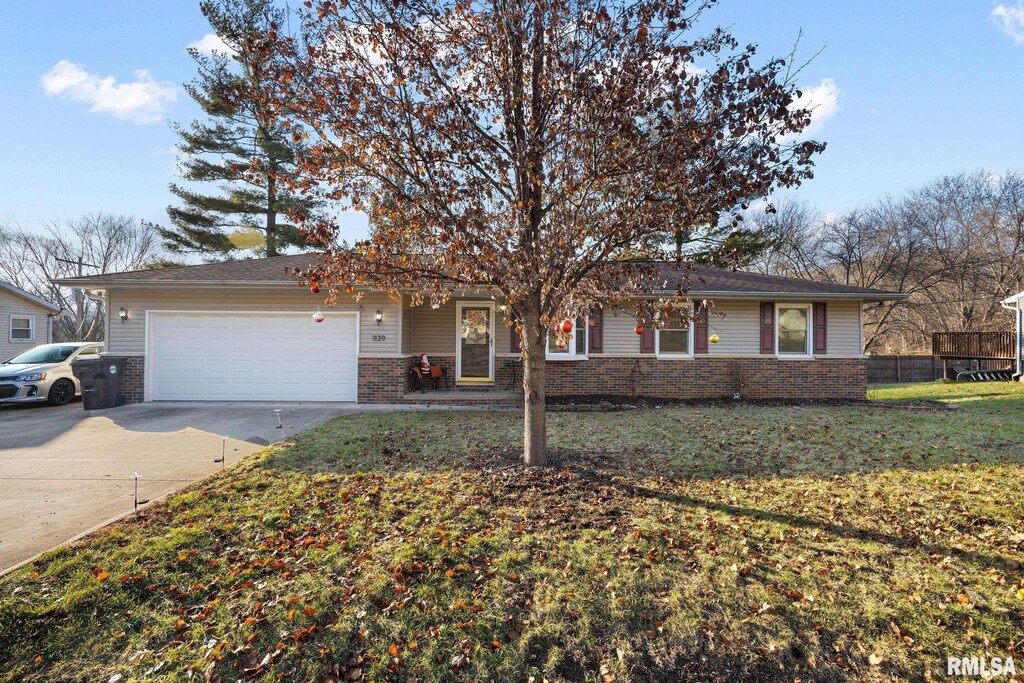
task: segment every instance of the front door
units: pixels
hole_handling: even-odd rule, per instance
[[[457,367],[456,380],[462,382],[470,382],[491,383],[494,378],[494,304],[489,302],[484,303],[470,302],[457,302]]]

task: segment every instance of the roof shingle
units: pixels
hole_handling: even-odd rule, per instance
[[[57,280],[55,284],[95,288],[117,285],[199,285],[262,285],[279,286],[293,283],[292,269],[302,269],[314,265],[320,256],[313,253],[205,264],[152,269]],[[872,300],[902,298],[902,294],[852,286],[702,266],[679,268],[670,263],[662,263],[659,289],[674,290],[681,278],[688,278],[688,293],[696,296],[758,294],[838,296],[852,298],[860,296]]]

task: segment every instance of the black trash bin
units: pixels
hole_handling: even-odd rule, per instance
[[[118,387],[119,379],[123,366],[123,361],[119,359],[102,357],[97,359],[76,360],[72,364],[72,372],[80,380],[84,410],[91,410],[111,408],[118,405]]]

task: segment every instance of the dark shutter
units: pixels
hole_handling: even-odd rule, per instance
[[[508,315],[508,319],[513,322],[513,326],[510,329],[510,347],[512,353],[522,353],[521,338],[514,324],[517,320],[517,316],[513,311],[509,310]]]
[[[590,316],[589,343],[590,347],[589,352],[594,353],[603,353],[603,308],[595,308],[590,311]]]
[[[643,332],[640,336],[640,349],[641,353],[654,353],[655,349],[655,332],[652,318],[650,314],[645,314],[643,322]]]
[[[704,354],[708,353],[708,310],[706,306],[699,306],[696,310],[693,321],[694,327],[694,352],[697,354]]]
[[[770,302],[761,302],[760,307],[760,352],[763,354],[773,354],[775,350],[774,312],[775,314],[774,304]]]
[[[823,354],[827,353],[827,304],[823,302],[813,304],[813,345],[815,354]]]

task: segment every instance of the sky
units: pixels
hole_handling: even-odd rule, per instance
[[[815,177],[791,194],[825,213],[841,212],[917,187],[943,174],[977,170],[1024,171],[1024,0],[723,0],[700,26],[727,25],[742,44],[757,43],[761,57],[790,54],[799,35],[797,61],[810,60],[797,79],[814,109],[813,137],[829,145],[817,163]],[[0,131],[0,214],[34,230],[46,222],[97,211],[133,214],[149,221],[166,222],[166,206],[173,200],[166,186],[175,179],[175,136],[168,122],[188,123],[200,113],[181,87],[196,74],[187,46],[209,47],[212,36],[195,0],[4,0],[0,5]],[[366,233],[366,218],[350,214],[344,218],[341,237],[351,240]]]

